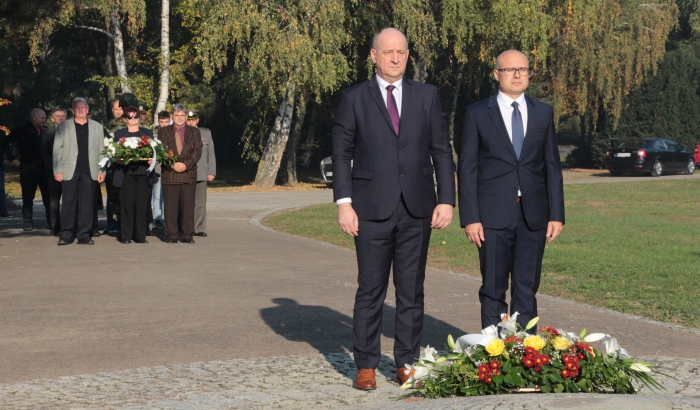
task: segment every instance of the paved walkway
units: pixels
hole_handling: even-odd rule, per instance
[[[645,396],[525,395],[435,400],[416,402],[393,401],[400,391],[389,378],[394,376],[390,355],[383,357],[378,390],[370,393],[354,391],[350,384],[355,371],[350,355],[352,303],[356,284],[356,265],[354,253],[331,245],[259,228],[259,222],[263,215],[283,209],[331,201],[331,192],[326,190],[271,193],[210,194],[208,238],[197,239],[196,245],[167,244],[156,238],[147,245],[122,245],[109,237],[96,238],[96,245],[58,247],[39,222],[32,233],[21,232],[21,220],[0,220],[0,408],[162,408],[185,409],[250,408],[545,408],[700,408],[700,332],[542,296],[540,300],[542,323],[577,331],[584,325],[592,332],[612,333],[633,355],[647,357],[678,380],[661,378],[669,392]],[[423,343],[442,347],[446,336],[479,331],[477,290],[480,283],[472,277],[429,268],[426,283],[426,316]],[[390,297],[385,304],[383,348],[391,350],[393,303]]]

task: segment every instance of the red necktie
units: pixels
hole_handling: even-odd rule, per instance
[[[399,134],[400,126],[400,117],[398,111],[397,104],[392,92],[396,88],[393,84],[386,87],[387,93],[387,107],[395,132],[397,136]]]

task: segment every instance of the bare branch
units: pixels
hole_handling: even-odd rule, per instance
[[[83,29],[95,31],[99,32],[106,35],[112,39],[114,39],[114,36],[109,32],[105,30],[89,26],[77,25],[73,25],[73,27]]]

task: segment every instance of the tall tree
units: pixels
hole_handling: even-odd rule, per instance
[[[170,38],[169,34],[170,30],[169,22],[170,18],[170,4],[169,0],[161,0],[162,4],[161,21],[161,46],[160,69],[159,98],[158,98],[155,113],[157,113],[165,109],[169,91],[169,77],[170,55]],[[154,115],[154,125],[157,125],[157,115]]]

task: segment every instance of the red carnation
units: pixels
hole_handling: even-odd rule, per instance
[[[516,336],[512,336],[508,337],[503,341],[507,343],[510,342],[522,343],[523,341]]]
[[[501,363],[495,360],[490,363],[490,367],[493,369],[499,369],[501,365]]]
[[[555,328],[549,327],[542,327],[538,329],[541,332],[545,332],[550,334],[551,335],[560,335],[560,334]]]
[[[538,352],[537,350],[532,347],[526,347],[525,352],[526,355],[530,355],[537,354]]]
[[[121,137],[118,142],[119,142],[120,145],[124,145],[125,141],[126,141],[126,137]]]

